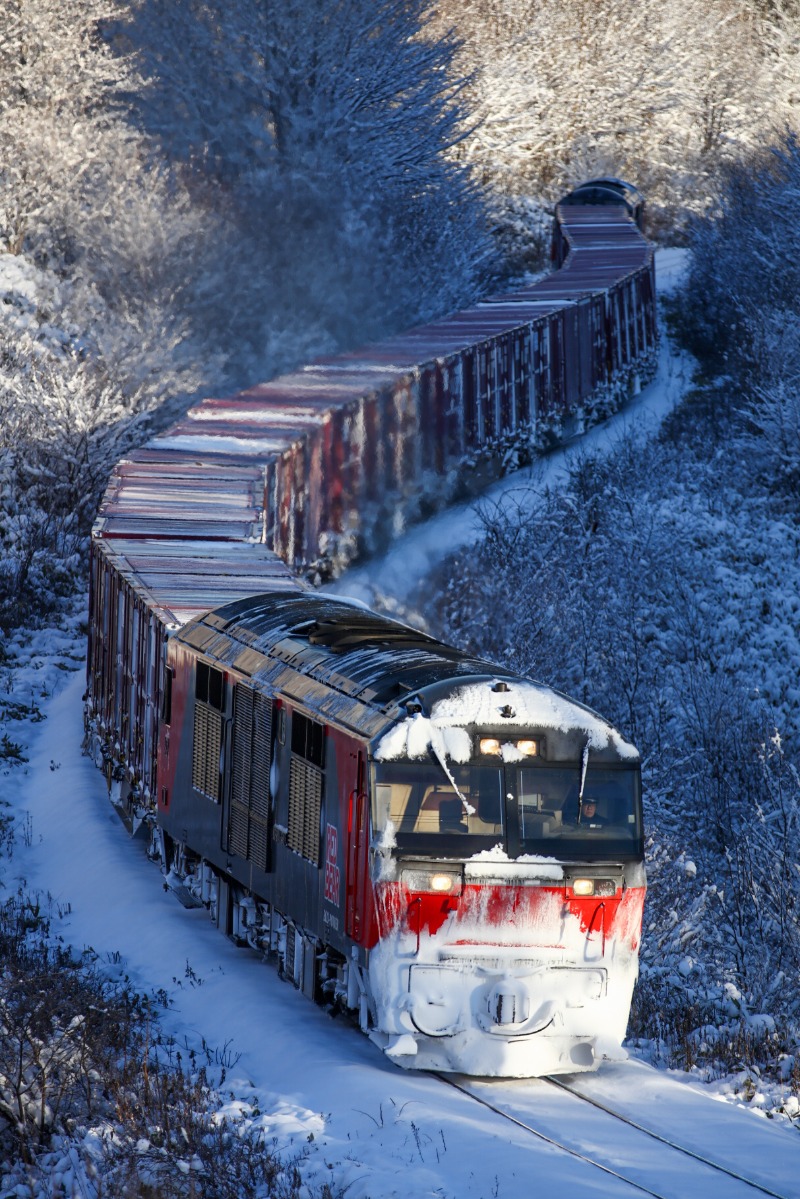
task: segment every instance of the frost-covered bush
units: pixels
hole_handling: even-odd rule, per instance
[[[800,228],[797,217],[800,194],[800,139],[792,132],[771,149],[739,161],[723,178],[712,210],[692,227],[690,270],[680,320],[687,342],[705,366],[751,383],[786,375],[787,365],[796,377],[799,368],[797,326],[800,319]]]
[[[785,492],[791,503],[800,492],[800,374],[794,373],[787,377],[765,382],[755,388],[754,400],[748,410],[748,426],[745,439],[753,454],[753,465],[768,472],[776,489]]]
[[[4,1195],[76,1193],[132,1199],[156,1194],[163,1199],[267,1199],[272,1196],[332,1199],[337,1192],[328,1185],[304,1181],[303,1156],[282,1157],[260,1127],[257,1111],[240,1102],[238,1119],[225,1115],[221,1088],[230,1057],[207,1046],[180,1048],[160,1032],[156,1002],[135,993],[116,963],[101,964],[90,950],[77,957],[50,933],[51,902],[21,891],[0,903],[0,1190]]]
[[[800,193],[800,140],[792,132],[773,148],[737,165],[726,175],[715,209],[692,227],[690,279],[677,308],[677,323],[683,337],[708,372],[720,372],[727,381],[727,389],[718,386],[723,402],[737,408],[743,420],[739,433],[745,469],[758,473],[772,491],[788,498],[788,512],[800,486],[800,227],[797,216]]]
[[[144,1014],[136,998],[121,988],[116,991],[59,944],[49,942],[47,906],[38,899],[20,892],[0,905],[0,1143],[6,1161],[19,1160],[31,1166],[55,1132],[74,1120],[90,1120],[105,1105],[101,1073],[114,1058],[125,1050]],[[52,978],[59,978],[59,987],[52,987]]]
[[[146,438],[167,376],[138,378],[112,357],[122,352],[122,338],[104,355],[86,355],[68,334],[49,325],[41,310],[33,302],[25,329],[8,324],[0,334],[0,595],[0,629],[38,619],[57,608],[59,599],[71,593],[85,570],[86,537],[110,468],[125,450]],[[20,296],[18,279],[4,297],[8,307]],[[4,263],[0,257],[0,282]]]

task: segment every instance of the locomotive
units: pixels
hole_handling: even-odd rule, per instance
[[[279,958],[282,969],[309,997],[357,1012],[362,1027],[400,1064],[485,1075],[522,1076],[591,1069],[606,1046],[623,1039],[636,967],[644,884],[639,760],[636,751],[594,713],[551,690],[476,660],[396,621],[314,593],[279,591],[238,601],[192,620],[168,642],[169,698],[160,736],[158,824],[161,856],[231,935]]]
[[[644,890],[640,773],[637,751],[600,717],[552,690],[462,653],[403,624],[313,590],[301,575],[319,576],[353,550],[400,531],[424,498],[435,503],[494,468],[512,448],[530,453],[604,415],[653,370],[656,341],[652,250],[640,233],[641,199],[630,185],[606,179],[588,184],[556,208],[554,247],[559,270],[537,284],[366,349],[329,359],[224,400],[207,400],[115,467],[92,532],[85,740],[131,833],[145,832],[173,890],[185,904],[205,904],[223,932],[278,959],[281,972],[310,998],[355,1013],[363,1029],[401,1066],[520,1077],[591,1069],[623,1039],[637,962]]]

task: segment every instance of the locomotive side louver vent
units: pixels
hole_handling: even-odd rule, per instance
[[[314,864],[319,865],[320,857],[320,818],[323,776],[321,770],[293,755],[290,766],[288,834],[287,843],[289,847]]]
[[[324,776],[323,772],[325,745],[325,733],[324,726],[295,712],[292,718],[292,752],[290,765],[288,826],[287,843],[290,848],[315,865],[319,865],[321,845],[320,822]]]
[[[197,702],[195,706],[194,723],[194,735],[192,765],[192,782],[193,788],[215,802],[220,802],[221,792],[220,759],[222,740],[222,714],[205,704]]]
[[[196,667],[193,753],[192,758],[192,787],[218,804],[221,800],[221,758],[223,723],[223,715],[225,708],[225,681],[223,672],[199,660]]]
[[[251,861],[262,870],[268,869],[269,829],[269,773],[272,737],[272,702],[270,698],[240,683],[234,693],[234,718],[231,789],[231,805],[229,825],[229,849],[239,856]]]

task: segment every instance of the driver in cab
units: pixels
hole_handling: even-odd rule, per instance
[[[607,822],[604,817],[600,816],[597,812],[597,800],[591,797],[586,797],[582,800],[580,815],[580,824],[589,828],[600,828],[605,826]]]

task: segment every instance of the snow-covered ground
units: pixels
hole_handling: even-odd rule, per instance
[[[403,1072],[351,1027],[312,1006],[249,951],[236,948],[213,929],[204,910],[185,910],[162,888],[157,868],[147,860],[141,843],[131,841],[108,801],[102,777],[80,753],[82,672],[76,668],[81,649],[76,616],[65,631],[33,646],[22,639],[4,648],[13,656],[14,700],[37,705],[47,718],[37,721],[21,712],[4,726],[30,761],[0,770],[0,792],[20,815],[20,836],[6,880],[17,877],[51,895],[58,931],[79,949],[91,949],[101,962],[119,965],[142,991],[164,993],[170,1001],[162,1022],[181,1044],[217,1046],[231,1063],[226,1082],[231,1109],[250,1103],[262,1127],[284,1149],[308,1153],[301,1170],[308,1181],[334,1179],[351,1199],[434,1196],[515,1199],[555,1190],[580,1196],[627,1196],[635,1191],[609,1171],[617,1170],[666,1197],[733,1196],[756,1193],[730,1176],[712,1176],[694,1158],[677,1164],[665,1146],[635,1138],[625,1125],[554,1090],[545,1081],[476,1084],[481,1097],[607,1164],[606,1173],[507,1121],[434,1077]],[[607,1065],[597,1076],[581,1079],[580,1089],[641,1123],[789,1199],[800,1194],[800,1143],[786,1116],[781,1128],[733,1097],[730,1083],[711,1088],[630,1060]],[[338,588],[369,600],[375,588],[406,605],[433,562],[476,535],[474,506],[445,514],[398,543],[384,559],[352,572]],[[571,454],[627,436],[632,426],[653,428],[680,396],[689,378],[689,364],[671,356],[665,345],[658,379],[624,413],[535,469],[552,482]],[[521,482],[511,476],[490,492],[490,500]],[[664,254],[659,263],[668,273],[680,264]],[[0,673],[0,711],[9,704]]]
[[[106,797],[103,779],[80,751],[82,676],[76,672],[44,707],[47,717],[34,734],[24,774],[19,767],[2,779],[6,799],[30,814],[26,836],[14,855],[14,871],[52,896],[58,930],[79,949],[92,950],[102,962],[119,962],[136,986],[170,996],[163,1020],[166,1031],[199,1049],[203,1042],[240,1058],[227,1073],[231,1112],[243,1103],[257,1105],[261,1126],[287,1151],[307,1150],[304,1176],[321,1181],[333,1175],[354,1199],[406,1199],[427,1196],[514,1199],[530,1196],[533,1178],[542,1189],[565,1188],[581,1196],[627,1196],[630,1186],[516,1127],[431,1076],[410,1074],[393,1065],[357,1031],[311,1005],[249,951],[238,949],[214,930],[204,910],[185,910],[161,886],[157,868],[146,859],[141,843],[131,841]],[[787,1199],[798,1193],[800,1142],[795,1135],[715,1097],[691,1081],[632,1062],[609,1064],[595,1079],[581,1079],[581,1088],[653,1130],[764,1184]],[[543,1081],[481,1084],[481,1094],[556,1140],[561,1139],[669,1197],[732,1196],[749,1191],[726,1175],[717,1179],[691,1160],[676,1164],[663,1146],[631,1136],[629,1128],[552,1090]]]

